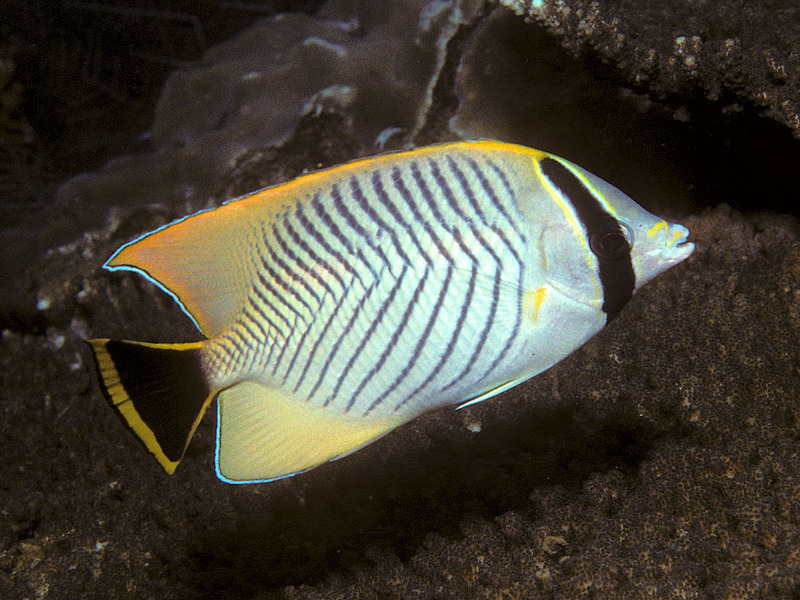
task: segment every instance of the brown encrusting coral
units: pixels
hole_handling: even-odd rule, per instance
[[[720,101],[727,112],[742,111],[742,102],[749,102],[764,108],[766,115],[788,127],[796,137],[800,137],[800,61],[796,46],[800,30],[800,7],[792,3],[754,2],[718,2],[698,4],[681,0],[648,0],[632,3],[602,2],[595,0],[499,0],[517,13],[542,24],[561,37],[563,44],[575,51],[592,49],[602,60],[613,64],[632,85],[646,89],[652,97],[694,98],[701,97],[713,102]]]
[[[202,423],[177,475],[167,478],[142,453],[105,404],[94,382],[83,339],[99,333],[161,342],[198,336],[173,301],[137,278],[105,273],[99,268],[118,245],[187,211],[186,197],[157,197],[131,210],[117,194],[108,213],[85,215],[99,226],[82,230],[79,200],[59,223],[42,218],[4,232],[3,278],[19,284],[35,306],[16,320],[4,317],[0,348],[0,597],[64,599],[77,597],[200,598],[670,598],[791,599],[800,595],[800,241],[794,166],[800,153],[787,132],[792,125],[777,110],[734,131],[709,129],[696,115],[730,120],[737,102],[699,103],[710,90],[699,76],[740,72],[731,88],[742,102],[779,88],[781,96],[798,103],[791,58],[800,52],[792,7],[762,2],[763,18],[737,21],[736,29],[718,31],[716,15],[756,14],[752,3],[636,3],[636,10],[616,13],[632,3],[566,1],[541,5],[591,7],[597,17],[580,29],[587,65],[612,58],[599,72],[631,77],[618,97],[643,111],[629,121],[639,129],[651,113],[684,119],[650,137],[583,116],[572,117],[611,166],[609,170],[586,164],[647,206],[652,169],[671,169],[671,189],[684,195],[680,214],[698,247],[691,258],[646,286],[607,329],[552,370],[485,404],[428,415],[353,456],[300,476],[266,485],[226,486],[213,475],[214,418]],[[345,108],[306,115],[280,148],[248,148],[211,186],[219,198],[368,152]],[[425,136],[451,137],[445,126],[457,111],[458,85],[496,75],[491,60],[462,67],[461,58],[483,47],[499,53],[502,45],[478,36],[502,26],[521,45],[524,22],[496,13],[471,30],[462,29],[458,56],[447,56],[429,113]],[[694,35],[704,42],[697,77],[684,74],[684,85],[667,88],[664,70],[641,71],[625,52],[605,53],[612,39],[602,21],[646,49],[684,37],[683,46],[693,56]],[[562,29],[571,48],[583,15],[548,11],[547,26]],[[747,50],[770,47],[781,85],[763,86],[764,54]],[[135,180],[137,191],[178,181],[155,165],[152,177]],[[37,260],[13,241],[34,239],[52,250]],[[726,38],[738,40],[729,59],[706,48]],[[647,25],[680,14],[683,25],[660,32]],[[14,308],[12,296],[3,294],[3,317]],[[660,193],[656,205],[667,212],[669,193]],[[749,154],[733,152],[745,135]],[[788,125],[775,134],[774,118]]]

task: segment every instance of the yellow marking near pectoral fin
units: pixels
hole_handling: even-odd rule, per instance
[[[523,314],[525,315],[535,323],[538,320],[540,308],[546,296],[547,292],[546,288],[539,288],[532,291],[527,291],[523,299]]]
[[[338,411],[312,407],[281,389],[268,387],[252,382],[242,382],[220,393],[218,404],[217,445],[216,465],[218,477],[228,483],[246,483],[268,481],[300,473],[327,461],[344,456],[372,442],[409,420],[408,418],[393,418],[373,419],[347,415]]]

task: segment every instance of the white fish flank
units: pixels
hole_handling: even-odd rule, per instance
[[[250,378],[272,385],[277,383],[307,402],[357,415],[415,414],[433,406],[456,403],[477,388],[490,388],[505,382],[507,369],[521,347],[522,304],[529,233],[524,225],[514,187],[501,162],[482,157],[453,153],[449,156],[413,157],[350,176],[316,192],[309,202],[298,203],[261,228],[261,234],[251,241],[259,263],[247,303],[239,318],[210,348],[228,378]]]

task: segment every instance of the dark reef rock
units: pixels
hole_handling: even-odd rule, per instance
[[[545,145],[616,183],[643,204],[686,223],[698,248],[688,260],[647,285],[605,331],[548,372],[481,405],[429,414],[352,456],[273,484],[233,486],[217,481],[213,467],[215,415],[207,415],[175,476],[166,477],[107,407],[96,386],[84,338],[98,335],[156,341],[189,341],[199,336],[171,299],[134,275],[106,273],[99,267],[115,248],[140,233],[207,204],[369,151],[376,129],[353,126],[370,115],[352,115],[342,103],[306,114],[273,144],[244,145],[211,174],[148,164],[151,176],[135,179],[136,192],[169,187],[173,192],[134,206],[112,185],[101,211],[83,215],[79,194],[71,199],[62,221],[41,218],[4,230],[2,279],[20,287],[28,304],[5,294],[0,348],[0,597],[61,599],[124,597],[147,598],[673,598],[788,599],[800,597],[800,238],[794,166],[800,156],[792,114],[800,101],[796,80],[800,36],[792,34],[795,10],[784,3],[555,1],[511,3],[526,10],[531,23],[495,7],[437,41],[437,80],[426,79],[418,143],[477,133]],[[103,195],[104,175],[90,174],[64,188],[74,191],[94,179],[93,204]],[[204,135],[185,135],[179,152],[220,165],[192,144]],[[141,155],[116,160],[104,173],[144,160]],[[42,259],[30,251],[30,239],[47,251]],[[768,107],[770,119],[743,117]],[[577,62],[558,45],[582,51]]]
[[[669,0],[643,0],[635,2],[619,2],[591,0],[499,0],[516,12],[542,24],[561,37],[564,45],[576,51],[587,50],[612,63],[631,84],[646,90],[653,98],[673,96],[688,101],[698,97],[721,102],[720,110],[736,112],[744,101],[763,107],[767,115],[789,128],[796,137],[800,137],[800,56],[797,45],[800,34],[800,8],[796,4],[776,1],[757,2]]]
[[[192,330],[167,298],[153,295],[140,280],[96,274],[92,253],[71,263],[84,271],[87,284],[80,292],[82,317],[41,337],[4,332],[0,348],[3,384],[0,587],[4,597],[145,597],[454,598],[516,594],[522,597],[589,597],[790,598],[800,587],[800,467],[800,404],[800,288],[800,228],[793,218],[770,215],[741,216],[724,207],[685,219],[699,246],[689,261],[649,284],[607,330],[549,372],[489,402],[463,410],[433,413],[354,455],[298,477],[266,485],[230,486],[217,481],[213,471],[214,418],[208,415],[175,477],[166,477],[114,417],[97,392],[80,338],[90,332],[153,339],[190,339]]]

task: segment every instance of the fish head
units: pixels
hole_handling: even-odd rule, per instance
[[[682,225],[669,222],[647,211],[619,189],[581,168],[564,161],[582,185],[594,208],[587,214],[565,209],[563,219],[553,219],[543,230],[540,247],[548,282],[563,294],[580,303],[597,307],[602,306],[605,299],[618,291],[625,300],[633,292],[664,271],[686,259],[694,251],[694,244],[688,241],[689,230]],[[569,203],[569,194],[564,194],[564,206],[572,207],[578,203]],[[629,289],[629,293],[619,292],[621,287]]]
[[[635,274],[635,289],[638,289],[658,275],[689,257],[695,249],[694,243],[688,241],[690,232],[685,226],[667,221],[649,212],[620,190],[596,176],[584,171],[586,180],[604,201],[610,216],[607,227],[601,229],[590,236],[590,245],[595,255],[626,260],[628,254]],[[618,223],[623,237],[618,235],[612,221]]]
[[[664,271],[688,258],[694,250],[695,245],[687,240],[690,233],[688,229],[682,225],[654,217],[649,226],[639,225],[634,229],[633,242],[631,249],[631,259],[636,275],[636,285],[637,289]]]

